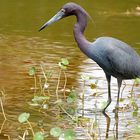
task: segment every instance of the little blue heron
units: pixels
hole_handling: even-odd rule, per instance
[[[111,101],[111,89],[110,85],[111,81],[111,76],[117,78],[118,88],[118,94],[117,99],[116,110],[119,106],[119,99],[120,89],[122,82],[122,80],[133,79],[139,77],[140,77],[140,59],[139,55],[135,52],[133,48],[132,48],[127,44],[117,39],[110,37],[101,37],[97,38],[94,42],[89,42],[85,37],[83,34],[86,26],[87,24],[87,20],[89,16],[87,12],[80,6],[77,4],[71,2],[66,4],[65,4],[58,13],[42,26],[39,31],[43,29],[47,26],[61,19],[69,16],[74,15],[76,16],[77,20],[76,24],[74,26],[74,36],[80,50],[97,63],[103,70],[106,76],[106,77],[108,84],[108,99],[107,104],[103,111],[110,105]]]

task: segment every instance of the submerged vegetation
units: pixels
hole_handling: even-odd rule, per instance
[[[48,124],[46,125],[43,120],[39,121],[37,119],[33,119],[33,114],[28,112],[24,112],[20,114],[17,118],[19,125],[18,130],[17,128],[18,135],[17,139],[26,140],[26,139],[41,140],[50,139],[69,140],[73,140],[80,139],[80,136],[78,134],[79,129],[84,131],[81,135],[86,139],[92,140],[101,139],[100,121],[98,117],[98,113],[106,106],[106,102],[102,101],[99,103],[97,103],[98,97],[100,94],[97,89],[98,85],[98,81],[89,85],[92,91],[94,90],[93,98],[95,98],[95,109],[93,110],[94,114],[92,118],[87,117],[84,115],[85,105],[85,96],[86,86],[87,86],[86,82],[90,80],[90,76],[86,75],[81,75],[81,79],[83,83],[83,86],[81,90],[81,94],[80,98],[72,86],[69,90],[67,87],[67,79],[68,81],[67,72],[67,67],[69,66],[69,62],[66,58],[62,58],[58,64],[58,71],[57,82],[55,91],[51,90],[52,83],[50,81],[53,75],[53,71],[45,68],[43,64],[39,66],[29,68],[28,75],[34,79],[34,85],[31,89],[33,94],[32,98],[27,103],[29,108],[33,110],[38,111],[41,117],[47,117],[47,112],[51,112],[53,114],[52,118],[56,118],[56,122],[52,125]],[[140,135],[140,124],[139,109],[138,104],[139,96],[134,93],[134,87],[139,85],[140,79],[137,78],[134,82],[132,88],[128,97],[127,96],[128,104],[124,103],[126,99],[121,97],[120,102],[125,104],[118,109],[123,115],[125,118],[125,112],[132,110],[132,117],[139,123],[135,124],[129,120],[126,120],[126,129],[132,133],[127,133],[123,137],[127,140],[134,140],[139,139]],[[113,140],[118,139],[118,113],[115,114],[116,123],[113,130],[117,132],[113,136],[109,136],[109,132],[110,118],[106,113],[102,114],[106,117],[107,122],[106,139],[109,140]],[[6,114],[4,110],[3,102],[5,101],[5,96],[3,91],[1,91],[0,103],[1,105],[1,111],[4,117],[4,121],[0,129],[0,133],[2,133],[4,125],[7,120]],[[82,108],[82,113],[78,113],[77,106],[77,101],[80,101],[82,105],[81,110]],[[63,123],[57,123],[57,121],[61,121]],[[7,139],[11,139],[9,134]]]

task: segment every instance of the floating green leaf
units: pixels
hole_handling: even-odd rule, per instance
[[[67,97],[67,103],[73,103],[74,101],[74,99],[70,97]]]
[[[69,63],[68,59],[64,58],[62,58],[61,61],[62,64],[66,66],[70,64]]]
[[[89,80],[90,78],[90,76],[86,75],[81,75],[82,80],[85,81]]]
[[[70,103],[74,102],[77,98],[77,97],[76,93],[73,89],[68,96],[67,98],[67,102]]]
[[[140,84],[140,78],[136,78],[134,82],[135,82],[136,85]]]
[[[99,105],[100,110],[101,109],[104,109],[106,107],[107,103],[106,101],[102,101]]]
[[[140,134],[140,125],[136,126],[134,129],[134,133],[139,134]]]
[[[125,101],[125,98],[120,98],[119,101],[121,102]]]
[[[35,67],[31,67],[29,70],[29,75],[31,76],[35,75],[36,69]]]
[[[132,99],[131,102],[132,108],[133,106],[134,111],[138,111],[138,106],[134,99]]]
[[[53,137],[59,137],[61,134],[62,133],[61,128],[57,127],[53,127],[55,128],[51,128],[50,133]]]
[[[29,117],[30,117],[30,114],[28,113],[23,113],[19,115],[18,120],[21,124],[22,123],[27,122]]]
[[[96,84],[92,83],[90,86],[91,89],[94,89],[98,86]]]
[[[69,61],[65,58],[61,58],[61,60],[58,65],[59,65],[61,69],[66,70],[68,65],[69,65]]]
[[[76,99],[77,97],[77,95],[75,91],[73,90],[72,90],[69,95],[69,97],[74,98]]]
[[[47,100],[51,97],[47,96],[36,96],[31,100],[34,102],[38,102],[42,101]]]
[[[66,67],[62,62],[58,62],[60,63],[58,64],[61,69],[66,70],[67,69],[67,65]]]
[[[64,134],[64,139],[67,140],[75,140],[76,138],[75,130],[74,132],[72,129],[69,129],[65,131]]]
[[[66,110],[70,115],[74,115],[75,113],[75,109],[73,108],[69,108]]]
[[[33,138],[33,140],[44,140],[44,134],[43,136],[42,132],[36,132]]]
[[[138,111],[133,111],[132,113],[133,117],[137,117],[138,115]]]

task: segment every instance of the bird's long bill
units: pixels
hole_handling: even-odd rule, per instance
[[[40,31],[44,29],[44,28],[53,23],[61,19],[65,16],[65,15],[64,11],[63,13],[61,9],[59,12],[48,21],[38,30]]]

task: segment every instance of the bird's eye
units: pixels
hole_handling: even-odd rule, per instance
[[[65,13],[65,9],[61,9],[61,12]]]

